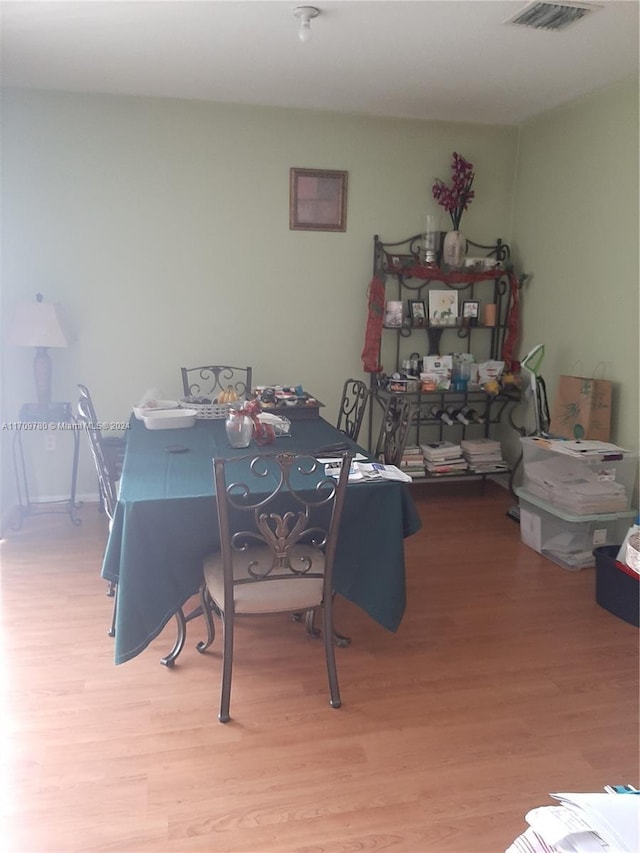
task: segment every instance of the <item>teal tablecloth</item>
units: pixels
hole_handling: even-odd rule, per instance
[[[142,422],[132,419],[122,474],[119,499],[104,558],[102,577],[118,583],[115,647],[115,663],[123,663],[140,653],[160,632],[176,611],[198,590],[202,580],[202,557],[219,547],[219,542],[212,460],[215,455],[238,456],[262,451],[253,444],[249,450],[232,450],[226,439],[223,420],[201,420],[192,429],[148,431]],[[398,629],[405,607],[405,576],[403,538],[416,532],[421,524],[407,486],[399,482],[353,483],[348,486],[334,570],[335,591],[359,606],[391,632]],[[279,438],[262,452],[278,449],[319,449],[348,440],[322,418],[292,422],[291,437]],[[166,450],[172,445],[187,446],[188,452],[173,453]]]

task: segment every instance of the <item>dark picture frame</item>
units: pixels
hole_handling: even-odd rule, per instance
[[[478,326],[480,308],[480,304],[479,300],[464,300],[462,304],[462,311],[461,315],[463,323],[470,326]]]
[[[323,170],[303,168],[290,168],[290,195],[289,226],[290,230],[330,231],[339,232],[346,231],[348,171]]]
[[[409,300],[409,316],[411,320],[411,325],[420,327],[421,326],[427,326],[427,314],[426,305],[424,300]]]

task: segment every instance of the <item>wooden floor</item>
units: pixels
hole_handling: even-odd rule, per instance
[[[414,490],[424,529],[406,542],[408,607],[399,632],[391,635],[346,600],[337,600],[338,628],[354,637],[352,647],[337,650],[343,708],[329,707],[322,647],[286,617],[245,619],[238,629],[230,724],[218,724],[219,648],[202,657],[193,646],[205,633],[199,621],[189,625],[188,645],[173,671],[157,662],[173,641],[173,625],[137,659],[116,668],[108,628],[111,603],[99,574],[107,526],[94,505],[83,508],[80,529],[61,516],[33,518],[2,544],[2,842],[7,853],[72,853],[76,851],[262,853],[501,853],[525,827],[524,815],[531,807],[550,803],[549,791],[599,791],[606,783],[638,783],[638,631],[595,605],[593,570],[567,572],[520,544],[518,525],[504,515],[512,500],[499,486],[470,484],[425,487]]]

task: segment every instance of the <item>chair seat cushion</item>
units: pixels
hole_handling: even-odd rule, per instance
[[[264,613],[287,612],[307,609],[322,605],[323,595],[323,577],[299,577],[292,574],[291,577],[275,580],[265,580],[236,585],[234,589],[235,613]],[[234,579],[239,580],[248,577],[247,568],[250,562],[254,560],[258,562],[257,571],[266,571],[272,562],[273,552],[266,546],[254,546],[233,554]],[[222,555],[218,552],[207,556],[204,566],[204,577],[210,595],[221,610],[225,610]],[[312,560],[311,572],[322,573],[324,569],[324,556],[318,549],[308,545],[299,544],[291,548],[290,561],[293,566],[302,558]]]

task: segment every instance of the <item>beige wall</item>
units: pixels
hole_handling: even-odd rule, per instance
[[[12,305],[41,291],[49,301],[62,301],[78,338],[70,349],[53,351],[55,399],[75,400],[77,381],[92,387],[102,419],[123,419],[145,388],[156,385],[172,397],[179,393],[179,366],[212,360],[254,365],[256,382],[300,382],[327,403],[326,416],[333,420],[340,386],[346,375],[360,375],[373,233],[394,241],[420,230],[434,176],[447,177],[451,151],[460,150],[477,166],[476,199],[463,219],[463,230],[475,240],[488,243],[498,235],[511,242],[518,268],[532,275],[523,293],[523,327],[519,356],[541,342],[546,347],[542,371],[552,400],[560,372],[603,373],[614,382],[614,441],[638,449],[638,83],[632,79],[551,112],[519,129],[383,120],[314,112],[230,106],[184,101],[10,91],[2,95],[2,307],[5,320]],[[288,228],[288,170],[293,165],[349,171],[348,231],[344,234],[292,232]],[[2,420],[13,419],[21,402],[33,399],[32,352],[2,348]],[[69,438],[59,437],[60,453],[45,453],[43,438],[34,437],[33,496],[63,494],[68,472]],[[3,506],[14,502],[9,432],[1,432]],[[83,443],[79,492],[95,495],[93,472]],[[518,450],[515,434],[506,432],[512,455]]]
[[[538,343],[546,346],[542,370],[551,403],[560,373],[608,377],[614,384],[612,440],[637,451],[639,440],[639,306],[638,81],[636,77],[557,109],[522,127],[515,188],[512,248],[519,268],[533,275],[523,294],[523,329],[521,351],[525,353]]]
[[[480,243],[500,237],[508,241],[517,143],[517,129],[364,118],[316,112],[256,108],[171,100],[9,91],[2,96],[2,309],[42,291],[48,301],[62,301],[78,339],[68,350],[52,351],[55,399],[75,400],[78,381],[91,387],[101,419],[124,419],[145,388],[156,386],[172,397],[179,394],[179,366],[212,361],[254,365],[255,382],[300,382],[327,404],[326,417],[333,421],[343,379],[360,374],[373,234],[395,241],[420,231],[434,176],[448,178],[451,153],[457,149],[476,165],[476,198],[463,220],[465,233]],[[291,166],[347,170],[349,174],[348,227],[346,233],[291,232],[288,227],[288,175]],[[2,417],[13,418],[21,402],[33,398],[32,352],[3,349]],[[38,464],[31,487],[37,496],[63,493],[62,453],[47,453],[37,446]],[[4,506],[14,499],[7,433],[2,433]],[[95,494],[94,478],[84,444],[79,492]]]

